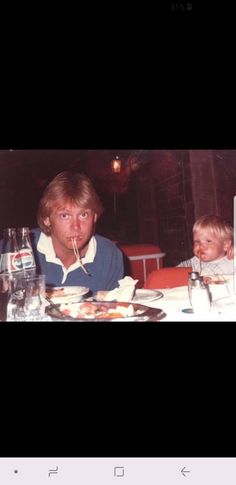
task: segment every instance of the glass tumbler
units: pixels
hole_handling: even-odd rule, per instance
[[[3,272],[1,273],[0,274],[0,321],[6,321],[7,319],[7,310],[8,304],[12,294],[17,290],[17,285],[18,287],[19,282],[23,276],[23,272],[13,272],[15,273],[7,272]]]
[[[34,276],[24,277],[18,280],[18,284],[14,291],[11,295],[8,303],[7,320],[10,321],[40,321],[44,320],[45,314],[45,275],[38,275]]]

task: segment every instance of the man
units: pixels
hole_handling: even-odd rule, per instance
[[[81,173],[61,172],[47,185],[39,204],[37,218],[40,229],[31,230],[31,238],[37,265],[39,272],[46,275],[46,284],[52,286],[81,286],[88,287],[93,292],[101,290],[111,290],[118,286],[118,280],[123,278],[124,274],[123,259],[122,253],[112,241],[99,235],[95,234],[95,225],[103,210],[102,204],[89,178]]]

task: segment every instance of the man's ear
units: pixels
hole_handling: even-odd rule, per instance
[[[49,229],[50,225],[50,221],[49,217],[48,217],[43,220],[45,227],[46,225]]]
[[[98,218],[97,214],[95,212],[94,219],[95,224],[96,223]]]

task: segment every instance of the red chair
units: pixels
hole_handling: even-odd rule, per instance
[[[150,244],[125,244],[121,245],[118,245],[119,249],[123,252],[124,256],[125,268],[125,273],[135,279],[139,280],[135,288],[143,288],[144,284],[146,280],[147,276],[152,270],[162,268],[163,264],[163,258],[165,255],[158,246]]]
[[[184,286],[188,284],[188,273],[192,271],[192,267],[168,267],[158,270],[152,271],[148,276],[143,288],[149,289],[168,288],[172,288],[180,286]]]

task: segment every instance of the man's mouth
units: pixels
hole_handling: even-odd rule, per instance
[[[70,236],[66,238],[71,241],[74,240],[82,240],[83,238],[83,236],[81,235],[77,235],[79,236]]]

